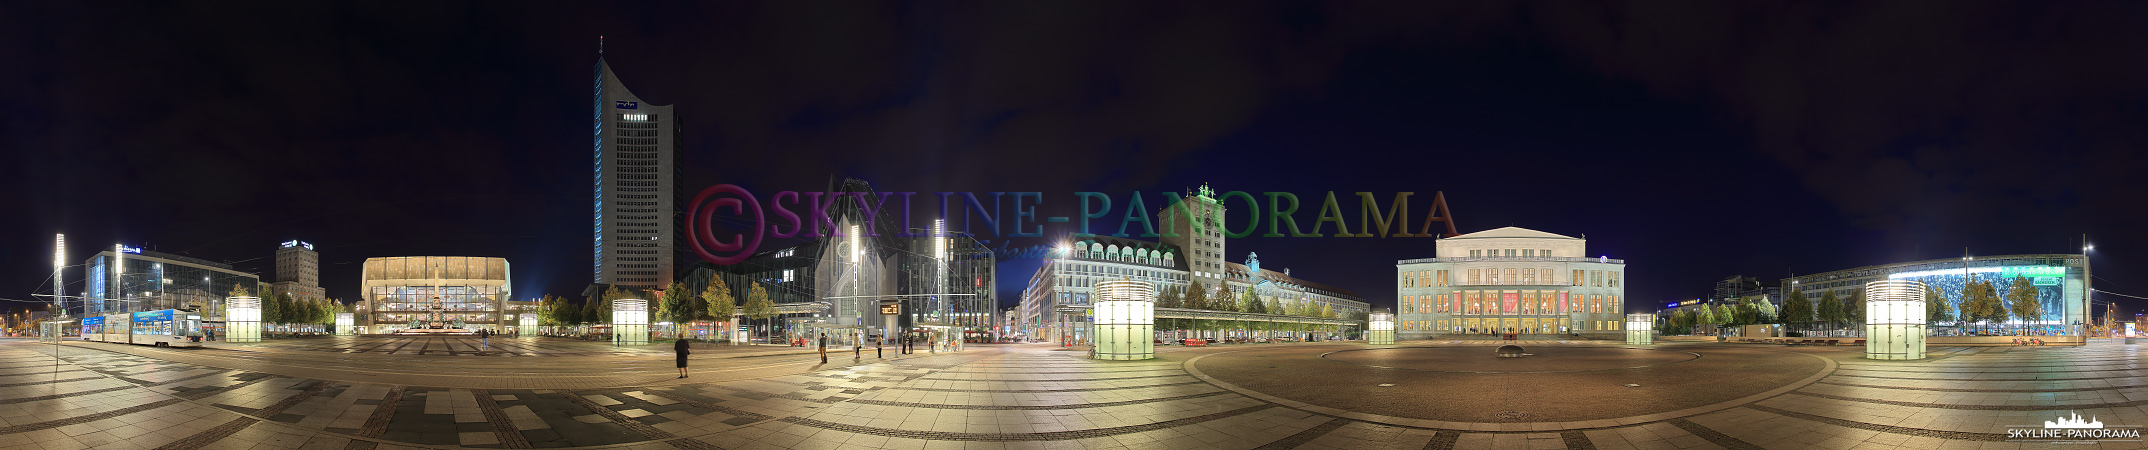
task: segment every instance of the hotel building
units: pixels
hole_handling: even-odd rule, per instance
[[[594,196],[593,215],[594,283],[629,287],[643,290],[660,289],[670,284],[683,257],[684,195],[679,183],[681,136],[680,123],[671,106],[646,104],[623,85],[600,56],[595,69],[593,131]]]
[[[1436,243],[1436,257],[1398,261],[1398,294],[1397,339],[1422,339],[1445,334],[1578,334],[1613,339],[1623,332],[1623,292],[1624,264],[1623,260],[1586,256],[1586,239],[1515,227],[1506,227],[1442,239]]]
[[[275,254],[275,282],[271,284],[271,290],[302,299],[321,299],[327,297],[324,288],[319,285],[319,255],[314,249],[313,245],[303,241],[293,240],[282,243]]]

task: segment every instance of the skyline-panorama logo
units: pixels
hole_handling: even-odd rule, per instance
[[[2142,428],[2135,426],[2108,427],[2095,416],[2091,416],[2085,419],[2077,412],[2073,412],[2069,415],[2061,415],[2052,420],[2044,421],[2042,428],[2032,428],[2028,426],[2008,427],[2007,438],[2012,441],[2068,442],[2086,443],[2096,441],[2140,441]]]

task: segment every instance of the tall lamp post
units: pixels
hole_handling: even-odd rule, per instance
[[[2083,290],[2082,309],[2081,313],[2085,316],[2089,313],[2088,309],[2092,307],[2092,300],[2094,291],[2092,285],[2093,278],[2090,269],[2090,260],[2088,254],[2095,247],[2087,242],[2086,234],[2083,234],[2082,240]],[[2083,336],[2082,342],[2086,342],[2086,330],[2077,330],[2073,334]],[[2075,324],[2072,328],[2077,328],[2081,325]],[[2062,320],[2071,320],[2066,318],[2062,316]]]

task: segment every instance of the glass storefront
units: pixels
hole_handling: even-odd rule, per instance
[[[160,309],[200,309],[212,318],[221,318],[223,300],[235,286],[249,293],[259,292],[260,283],[257,276],[235,271],[222,264],[171,255],[155,254],[128,254],[120,259],[123,270],[114,276],[110,251],[91,257],[86,263],[85,301],[68,305],[69,314],[81,316],[110,312],[127,312]]]

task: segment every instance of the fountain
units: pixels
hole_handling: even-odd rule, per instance
[[[444,314],[444,303],[440,297],[434,297],[433,302],[426,314],[420,315],[425,319],[413,318],[408,328],[394,332],[393,335],[474,335],[476,330],[466,329],[465,324],[460,318],[449,320]]]
[[[1516,358],[1521,357],[1526,355],[1523,348],[1517,345],[1510,345],[1504,345],[1497,348],[1497,352],[1500,357]]]

